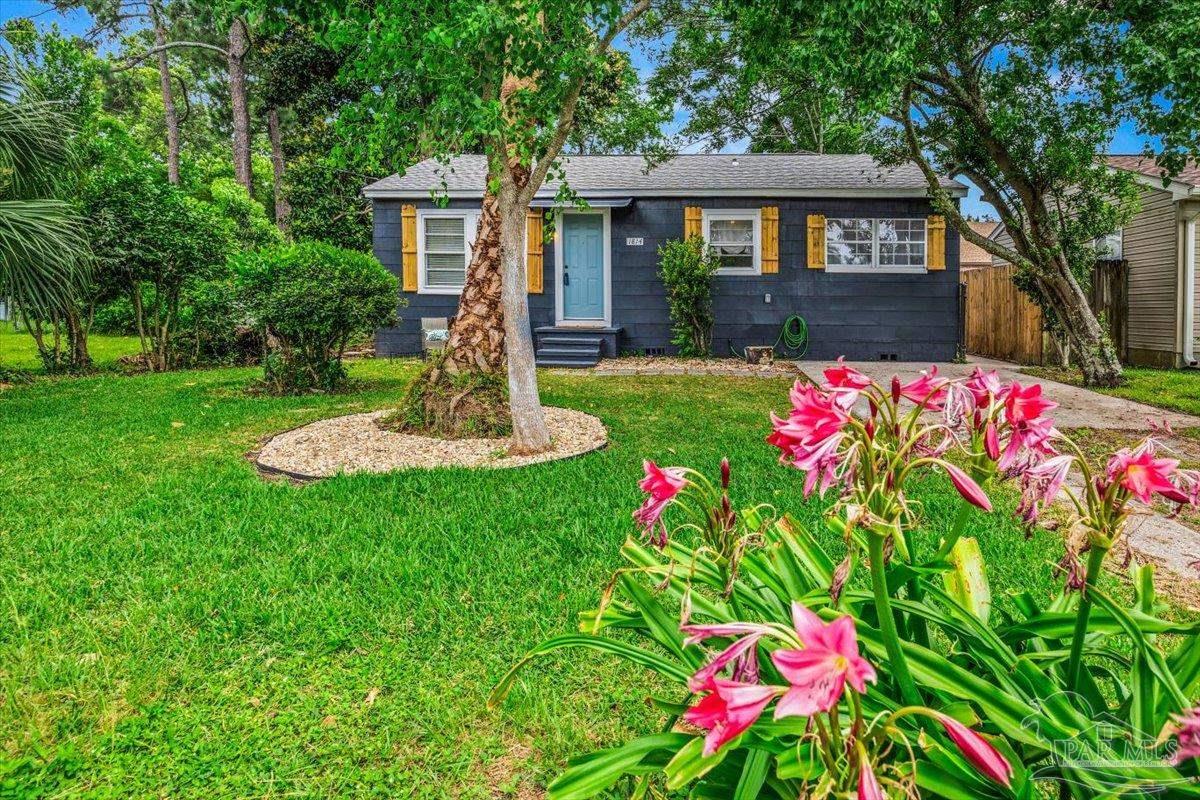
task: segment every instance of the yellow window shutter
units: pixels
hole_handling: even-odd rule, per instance
[[[401,210],[402,262],[402,290],[408,292],[416,292],[418,287],[416,206],[412,205],[403,205]]]
[[[702,208],[692,206],[684,208],[684,240],[688,239],[694,236],[702,236]]]
[[[807,218],[807,265],[809,269],[824,269],[826,265],[826,219],[824,215],[818,214],[810,214]]]
[[[766,274],[777,274],[779,270],[779,211],[777,207],[768,206],[761,209],[761,245],[762,249],[761,262],[761,273]]]
[[[929,215],[927,222],[927,269],[931,271],[946,269],[946,225],[945,218],[940,215]]]
[[[527,293],[543,294],[543,218],[540,210],[531,208],[527,213],[526,245],[527,249]]]

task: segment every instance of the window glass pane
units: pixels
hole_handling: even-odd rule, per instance
[[[923,267],[925,263],[925,221],[920,219],[879,219],[878,224],[879,248],[879,257],[880,267]]]
[[[424,221],[424,231],[425,235],[423,259],[425,274],[425,284],[430,287],[447,288],[458,288],[464,284],[466,264],[465,217],[427,217]]]
[[[753,241],[753,219],[715,219],[710,221],[709,235],[710,243],[714,244],[727,243],[746,243],[752,245]]]
[[[708,241],[711,250],[720,262],[722,269],[752,271],[754,267],[754,219],[748,218],[724,218],[710,219],[708,223]]]
[[[872,261],[872,220],[863,218],[829,218],[826,223],[826,252],[827,264],[834,265],[869,265]]]

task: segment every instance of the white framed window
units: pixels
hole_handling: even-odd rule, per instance
[[[466,269],[470,261],[477,222],[478,212],[469,210],[420,209],[417,215],[418,292],[426,294],[460,294],[464,286]]]
[[[703,236],[709,248],[721,262],[720,275],[757,275],[761,273],[760,210],[756,209],[745,210],[705,209],[702,213]]]
[[[927,227],[925,218],[831,218],[826,219],[826,269],[830,271],[859,272],[926,272]]]
[[[1093,244],[1098,260],[1118,261],[1123,259],[1123,229],[1119,229],[1114,232],[1098,238],[1094,240]]]

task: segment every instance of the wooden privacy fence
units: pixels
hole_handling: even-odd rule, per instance
[[[999,266],[962,272],[962,281],[966,297],[964,313],[964,344],[967,352],[994,358],[1028,364],[1043,363],[1043,328],[1041,310],[1013,284],[1014,266]]]
[[[1012,283],[1015,269],[1012,265],[970,270],[961,273],[962,290],[965,298],[963,305],[963,346],[968,353],[1027,364],[1043,364],[1063,357],[1044,330],[1041,310]],[[1126,356],[1128,318],[1127,263],[1123,261],[1098,261],[1093,270],[1089,294],[1089,305],[1105,327],[1122,361]]]

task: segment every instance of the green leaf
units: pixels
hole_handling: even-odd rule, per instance
[[[735,747],[736,741],[727,743],[710,757],[703,756],[704,737],[697,737],[680,749],[664,769],[667,780],[667,789],[672,790],[678,789],[701,777],[720,764]]]
[[[768,750],[752,749],[747,752],[746,760],[732,800],[753,800],[758,797],[760,791],[767,777],[772,754]]]
[[[619,580],[622,591],[640,612],[648,627],[650,636],[667,650],[695,669],[700,667],[704,660],[704,651],[699,647],[687,648],[683,647],[684,635],[680,632],[678,618],[668,614],[661,604],[634,578],[628,573],[623,573]]]
[[[812,741],[802,741],[787,749],[776,757],[776,775],[782,779],[798,779],[810,781],[822,774],[825,770],[825,765]]]
[[[568,769],[550,784],[547,793],[548,800],[581,800],[592,797],[610,787],[624,775],[632,771],[648,755],[657,750],[676,750],[686,746],[693,738],[686,733],[660,733],[636,739],[619,747],[597,751],[581,758],[572,760]]]
[[[531,650],[505,674],[492,690],[488,702],[488,707],[494,707],[503,701],[519,671],[532,661],[561,649],[580,647],[603,651],[619,656],[630,662],[643,666],[679,683],[685,683],[692,672],[655,653],[617,640],[585,634],[565,634],[548,640]]]

